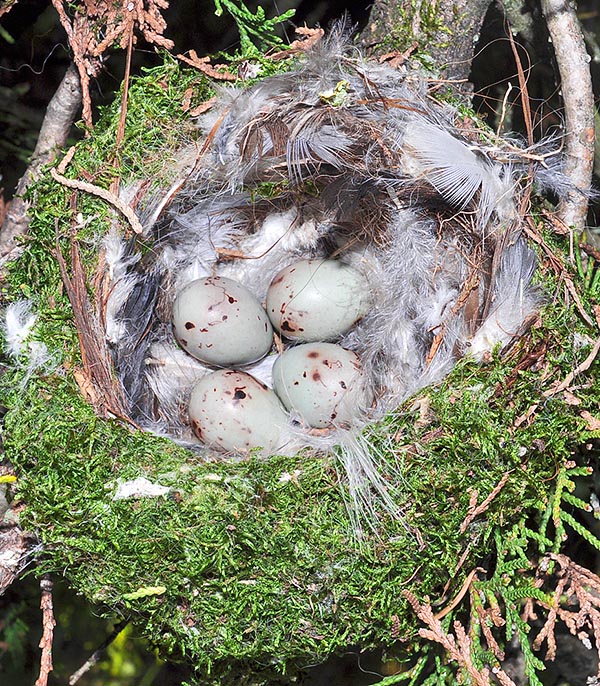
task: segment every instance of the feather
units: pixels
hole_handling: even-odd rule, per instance
[[[473,337],[467,341],[469,354],[479,361],[495,349],[504,347],[523,330],[524,324],[537,313],[542,301],[541,294],[531,283],[536,266],[535,254],[521,239],[509,245],[503,252],[500,266],[494,278],[492,303],[489,313]]]
[[[27,347],[26,343],[33,329],[37,320],[37,316],[32,312],[32,302],[29,300],[19,300],[9,305],[4,312],[4,335],[6,348],[6,352],[12,357],[17,359],[23,355],[27,355]]]
[[[402,143],[405,150],[410,156],[409,164],[414,164],[416,173],[424,178],[454,207],[460,210],[467,209],[477,194],[477,223],[483,230],[495,212],[502,222],[514,217],[513,186],[509,173],[493,163],[480,152],[458,139],[450,132],[428,122],[415,118],[406,129]]]
[[[13,302],[5,308],[2,320],[2,326],[6,353],[13,359],[14,363],[25,372],[21,382],[22,386],[26,385],[33,374],[40,370],[49,372],[59,364],[59,351],[50,352],[47,346],[44,342],[33,339],[34,330],[38,317],[33,310],[33,304],[31,300],[25,299]]]

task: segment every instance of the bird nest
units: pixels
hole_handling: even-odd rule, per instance
[[[98,162],[99,151],[113,137],[119,117],[108,113],[95,133],[40,184],[32,236],[10,274],[13,287],[34,299],[38,319],[17,303],[7,318],[7,335],[20,359],[11,398],[9,455],[28,475],[21,488],[46,547],[46,569],[68,569],[68,578],[90,598],[118,612],[143,616],[148,636],[168,649],[183,651],[206,671],[248,659],[281,671],[353,645],[386,645],[414,631],[415,621],[398,591],[404,588],[446,600],[467,565],[480,560],[493,533],[547,499],[556,465],[582,433],[574,407],[552,401],[567,385],[542,396],[537,370],[560,376],[589,341],[568,304],[550,301],[547,290],[560,279],[578,297],[562,260],[539,232],[529,213],[532,188],[559,193],[567,186],[552,157],[500,139],[450,104],[432,98],[421,73],[361,59],[336,34],[282,72],[246,88],[220,88],[194,130],[178,105],[191,88],[207,100],[207,81],[169,65],[132,85],[122,163],[131,165],[118,197],[100,188],[110,168]],[[229,412],[247,411],[247,378],[255,379],[257,393],[269,394],[282,359],[307,345],[327,345],[354,357],[352,384],[335,382],[350,395],[327,399],[324,422],[312,420],[280,390],[276,417],[259,414],[258,425],[277,428],[257,440],[226,443],[230,425],[211,438],[190,409],[194,388],[221,373],[222,363],[195,353],[177,321],[178,298],[193,282],[234,283],[262,308],[283,269],[302,263],[351,271],[351,303],[361,307],[340,330],[326,331],[307,343],[277,306],[271,312],[275,335],[260,358],[230,362],[238,386],[220,393],[216,424]],[[324,286],[326,312],[317,315],[319,333],[335,317],[334,286]],[[42,416],[47,430],[35,447],[28,438]],[[243,353],[253,342],[227,329],[223,341],[239,336]],[[563,441],[550,440],[547,426],[560,426]],[[184,317],[185,330],[210,328]],[[320,358],[323,367],[344,367],[338,359]],[[21,345],[32,330],[38,347]],[[64,361],[48,371],[59,350]],[[109,210],[116,209],[128,221],[118,222]],[[155,103],[169,101],[169,117]],[[579,299],[575,305],[592,325]]]
[[[265,79],[245,91],[222,89],[199,125],[204,135],[199,146],[174,153],[179,174],[171,187],[138,197],[139,224],[134,238],[113,227],[103,242],[97,280],[101,290],[96,318],[102,327],[81,337],[83,349],[114,408],[139,426],[209,452],[242,456],[255,448],[267,454],[293,454],[306,447],[322,450],[339,449],[355,490],[365,483],[386,494],[361,432],[418,390],[442,379],[465,354],[480,362],[515,342],[535,318],[541,299],[533,280],[537,259],[523,238],[523,206],[532,164],[523,165],[521,151],[487,141],[481,130],[458,130],[455,109],[429,98],[422,78],[349,56],[345,43],[336,35],[308,54],[299,69]],[[268,340],[256,354],[252,318]],[[62,276],[77,300],[77,290],[59,253]],[[287,413],[275,408],[269,389],[274,383]],[[276,330],[274,343],[267,318],[254,304],[264,303]],[[339,309],[348,322],[330,326]],[[316,396],[324,389],[331,393],[320,406]],[[215,291],[202,305],[205,288]],[[537,161],[547,182],[549,169]],[[218,367],[232,367],[227,374],[214,371]],[[297,305],[311,287],[315,293]]]

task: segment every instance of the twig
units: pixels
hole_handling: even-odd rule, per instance
[[[61,172],[65,165],[63,160],[57,169],[52,168],[50,171],[51,176],[59,183],[69,188],[86,192],[99,197],[104,200],[120,212],[128,221],[132,230],[138,234],[142,234],[144,229],[133,209],[124,203],[114,194],[107,190],[87,182],[75,179],[70,179],[64,176]],[[74,152],[73,147],[65,157],[65,159],[69,158],[70,153]]]
[[[121,100],[121,108],[115,143],[115,157],[113,163],[117,172],[120,166],[119,157],[119,150],[124,139],[127,115],[128,99],[130,77],[132,56],[134,32],[134,26],[133,21],[130,21],[127,29],[127,48],[125,66],[125,72],[123,80],[123,88]],[[116,196],[118,196],[120,181],[120,174],[117,173],[113,181],[110,186],[110,191]]]
[[[187,64],[196,68],[211,78],[216,80],[231,81],[235,81],[239,78],[228,71],[226,71],[227,67],[226,65],[211,65],[210,60],[211,58],[207,56],[203,57],[199,57],[194,49],[189,51],[189,57],[183,54],[178,54],[177,58]]]
[[[486,511],[493,500],[498,494],[507,482],[510,472],[506,472],[495,487],[480,505],[472,508],[470,507],[468,513],[460,527],[460,533],[465,533],[469,525],[475,518]]]
[[[566,144],[565,148],[566,156],[565,173],[576,188],[585,191],[591,187],[594,152],[594,100],[588,54],[585,47],[585,43],[575,10],[571,3],[564,0],[541,0],[541,6],[552,42],[560,75],[565,114]],[[586,220],[588,199],[584,192],[572,191],[559,207],[559,217],[568,225],[572,226],[578,231],[583,230]]]
[[[461,588],[453,600],[442,610],[435,615],[435,620],[440,620],[452,611],[456,607],[458,606],[463,598],[468,592],[475,575],[480,571],[485,571],[481,568],[474,568],[466,578]]]
[[[79,74],[83,93],[83,107],[82,118],[90,131],[92,127],[92,105],[89,87],[91,78],[97,75],[104,66],[103,53],[117,42],[121,48],[127,48],[130,27],[135,27],[148,43],[167,49],[173,48],[173,43],[162,35],[167,25],[160,12],[168,8],[167,0],[125,0],[108,3],[91,0],[83,0],[82,7],[72,12],[66,0],[51,0],[67,36]]]
[[[56,625],[53,610],[53,601],[52,592],[53,584],[48,574],[45,574],[40,581],[41,597],[40,607],[42,611],[42,615],[43,633],[39,645],[42,650],[40,665],[40,673],[35,683],[35,686],[47,686],[49,674],[53,670],[52,657],[52,648],[54,629]]]
[[[77,242],[71,237],[71,276],[68,271],[66,261],[61,251],[57,226],[55,254],[62,280],[71,304],[79,342],[83,367],[83,376],[88,388],[92,390],[90,399],[94,402],[97,412],[104,416],[113,415],[127,421],[126,402],[113,376],[110,353],[103,337],[99,336],[98,325],[92,313],[92,307],[88,296],[86,276],[82,265]]]
[[[92,654],[84,664],[69,677],[68,684],[69,686],[73,686],[79,681],[82,676],[88,672],[91,668],[95,666],[102,657],[107,647],[115,640],[118,635],[128,624],[128,620],[123,620],[114,626],[112,631],[109,635]]]
[[[543,392],[543,397],[551,397],[563,391],[568,388],[576,376],[582,372],[590,368],[600,351],[600,338],[598,338],[595,343],[590,353],[586,359],[566,376],[562,382]]]
[[[64,147],[81,103],[81,89],[76,67],[71,64],[47,108],[35,148],[28,167],[18,184],[14,198],[10,203],[0,230],[0,256],[8,255],[16,246],[15,239],[26,233],[30,220],[27,215],[28,205],[24,198],[24,194],[32,183],[37,179],[41,167],[52,162],[60,149]]]
[[[523,111],[523,116],[527,134],[528,146],[532,147],[534,143],[530,102],[525,74],[510,27],[507,34],[517,69],[521,100]]]
[[[548,246],[532,221],[531,217],[527,217],[527,223],[524,227],[524,231],[528,237],[535,241],[543,250],[550,260],[550,264],[555,272],[564,282],[567,289],[573,298],[579,312],[584,320],[591,326],[595,326],[595,323],[586,311],[574,285],[563,262]]]
[[[491,686],[489,669],[485,667],[480,671],[474,664],[471,652],[471,642],[466,633],[463,626],[458,622],[454,622],[456,637],[451,634],[445,632],[439,620],[435,617],[429,604],[420,604],[415,596],[408,591],[402,591],[420,620],[427,625],[428,629],[419,629],[419,635],[423,638],[441,644],[446,651],[449,658],[457,663],[469,676],[474,686]]]

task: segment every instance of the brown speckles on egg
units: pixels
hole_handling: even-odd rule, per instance
[[[267,453],[272,452],[280,445],[280,437],[282,429],[287,423],[287,416],[275,393],[253,377],[244,372],[229,369],[214,372],[201,379],[192,390],[189,405],[190,422],[196,421],[202,426],[202,441],[211,447],[219,448],[227,452],[246,452],[251,449],[262,447]]]
[[[180,344],[184,347],[187,347],[188,345],[188,341],[185,339],[179,339]]]
[[[304,342],[330,340],[339,336],[347,331],[365,314],[370,303],[370,298],[365,287],[365,278],[359,271],[338,260],[302,259],[286,267],[277,274],[269,286],[266,299],[267,309],[270,313],[281,313],[294,322],[293,330],[288,329],[286,336]],[[283,333],[280,318],[271,316],[273,325]],[[298,325],[298,321],[303,323],[302,329]]]
[[[330,428],[332,424],[346,424],[350,421],[356,407],[363,405],[362,392],[357,371],[351,362],[358,359],[354,353],[332,343],[309,343],[288,348],[278,359],[273,368],[274,388],[289,409],[293,409],[303,420],[305,425],[318,429]]]
[[[281,330],[286,332],[291,333],[295,332],[296,329],[291,325],[287,319],[281,323]]]
[[[185,324],[185,328],[186,330],[190,330],[195,328],[195,324],[193,322],[187,321]]]

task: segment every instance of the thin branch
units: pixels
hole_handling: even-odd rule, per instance
[[[461,588],[453,600],[442,610],[435,615],[435,620],[440,620],[448,614],[459,605],[462,600],[469,591],[473,580],[478,572],[482,572],[486,570],[478,567],[472,570],[466,578]]]
[[[572,191],[559,207],[559,216],[565,223],[579,231],[583,230],[586,220],[588,201],[585,191],[589,190],[591,184],[594,154],[594,101],[589,63],[590,58],[586,50],[584,38],[574,9],[571,3],[566,0],[541,0],[541,5],[553,45],[561,80],[561,87],[565,113],[565,150],[566,156],[565,173],[577,189],[584,192]]]
[[[17,187],[15,197],[10,203],[0,230],[0,256],[4,256],[11,252],[17,245],[15,241],[18,237],[26,233],[30,220],[27,215],[28,205],[24,198],[24,194],[32,183],[38,178],[41,167],[54,161],[59,150],[65,146],[70,131],[81,104],[82,94],[76,67],[72,64],[68,69],[62,81],[48,105],[37,143],[28,167]]]
[[[118,635],[128,624],[128,620],[122,620],[121,622],[117,623],[110,634],[86,661],[82,666],[69,677],[68,684],[70,686],[74,686],[81,678],[85,674],[93,667],[94,667],[103,656],[108,646],[115,640]]]
[[[69,162],[75,149],[71,148],[57,169],[51,169],[50,174],[52,178],[62,185],[72,189],[86,192],[99,197],[104,200],[121,213],[128,221],[132,230],[136,233],[143,234],[143,227],[133,209],[121,201],[119,197],[110,191],[87,182],[75,179],[70,179],[64,176],[65,160]]]
[[[590,368],[600,352],[600,337],[595,342],[589,355],[583,362],[570,372],[567,375],[563,381],[547,390],[543,392],[543,397],[551,397],[567,389],[571,384],[576,376]]]
[[[86,388],[98,414],[102,416],[114,416],[127,420],[125,398],[114,380],[110,354],[105,339],[98,335],[98,324],[93,314],[87,290],[87,282],[76,240],[71,235],[71,275],[69,274],[66,261],[61,251],[57,227],[55,254],[62,280],[73,309],[73,317],[76,325],[83,368],[79,386]]]
[[[40,673],[38,678],[35,683],[35,686],[47,686],[49,674],[53,670],[52,655],[52,649],[54,630],[56,624],[53,611],[53,601],[52,592],[53,584],[47,574],[42,577],[40,582],[41,596],[40,607],[42,611],[43,634],[39,646],[42,650],[40,665]]]
[[[468,527],[475,518],[486,511],[493,500],[503,488],[507,481],[510,473],[510,471],[504,474],[498,483],[491,492],[479,506],[476,505],[476,500],[473,507],[470,506],[467,515],[461,525],[460,529],[460,533],[465,533]]]

